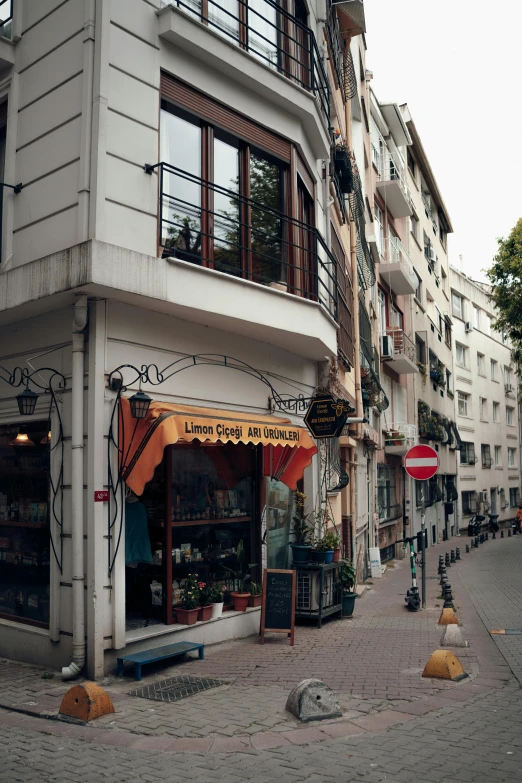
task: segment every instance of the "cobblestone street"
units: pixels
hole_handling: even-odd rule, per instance
[[[414,615],[406,612],[403,597],[410,579],[406,562],[400,562],[358,600],[354,619],[328,623],[321,629],[299,627],[294,649],[279,637],[262,648],[255,638],[209,648],[205,662],[194,661],[149,673],[142,683],[153,683],[182,673],[226,678],[228,684],[169,705],[127,695],[135,685],[130,675],[123,681],[110,677],[103,684],[113,699],[116,713],[82,727],[53,719],[67,685],[40,669],[11,663],[2,666],[0,678],[1,782],[54,781],[237,781],[369,781],[471,781],[522,781],[522,690],[522,636],[489,636],[492,629],[516,629],[522,627],[522,538],[489,540],[449,570],[457,612],[470,647],[456,652],[470,677],[460,683],[420,679],[422,668],[440,641],[438,583],[435,577],[438,554],[458,544],[464,552],[465,537],[434,548],[428,552],[428,610]],[[343,719],[302,725],[283,710],[289,691],[301,678],[317,675],[339,693]]]

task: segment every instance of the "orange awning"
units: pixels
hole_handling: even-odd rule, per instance
[[[313,440],[305,428],[293,425],[288,419],[262,414],[237,413],[232,411],[152,401],[146,418],[142,420],[133,420],[128,400],[122,397],[120,422],[121,464],[123,479],[136,495],[141,495],[146,485],[152,478],[156,467],[162,460],[165,447],[180,441],[189,442],[196,440],[213,443],[221,442],[261,444],[267,446],[289,447],[299,451],[300,459],[294,461],[291,479],[295,489],[296,474],[300,471],[299,479],[317,450]]]

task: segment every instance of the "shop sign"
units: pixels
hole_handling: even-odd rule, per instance
[[[296,570],[266,569],[264,573],[260,634],[260,641],[263,645],[265,632],[287,633],[290,638],[290,645],[293,646],[294,642],[295,609],[296,597]]]
[[[108,502],[109,500],[109,491],[107,490],[103,490],[99,491],[95,491],[94,494],[94,502]]]
[[[304,420],[312,436],[317,439],[324,438],[340,437],[347,420],[349,413],[352,409],[348,402],[344,400],[326,396],[313,399],[310,404],[306,414]]]

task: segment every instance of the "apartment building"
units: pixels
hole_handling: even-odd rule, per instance
[[[447,239],[452,230],[452,225],[433,171],[416,126],[407,105],[402,105],[402,114],[412,142],[404,152],[406,165],[405,178],[411,202],[410,226],[407,246],[416,277],[416,288],[412,303],[412,335],[419,374],[414,376],[410,400],[419,442],[431,444],[439,454],[440,466],[438,474],[428,482],[410,482],[409,495],[410,530],[416,535],[421,529],[422,500],[424,496],[427,545],[432,545],[458,532],[457,501],[457,467],[460,438],[454,415],[455,376],[453,362],[454,328],[451,310]]]
[[[460,527],[465,529],[472,514],[497,515],[500,523],[513,519],[520,500],[520,469],[518,384],[513,365],[510,346],[503,335],[493,329],[495,314],[486,284],[477,283],[455,268],[450,268],[451,310],[454,326],[455,406],[456,419],[462,440],[458,472]]]
[[[235,564],[238,552],[245,552],[258,582],[264,567],[286,567],[295,488],[303,489],[312,508],[323,495],[326,474],[329,506],[350,555],[357,559],[356,481],[354,471],[365,433],[352,428],[328,449],[312,440],[302,422],[309,398],[326,388],[362,413],[357,366],[356,300],[359,274],[369,279],[370,260],[364,240],[364,176],[356,178],[356,162],[364,170],[363,135],[358,135],[367,85],[363,57],[364,10],[360,0],[334,4],[292,2],[286,11],[268,0],[229,4],[149,0],[18,0],[5,16],[0,43],[0,120],[5,148],[2,236],[0,275],[0,613],[0,655],[65,668],[68,677],[84,668],[94,678],[113,668],[118,653],[178,639],[173,610],[190,565],[212,580],[212,563]],[[211,642],[257,632],[258,611],[226,612],[221,621],[182,630],[183,637]]]
[[[395,542],[403,537],[405,502],[405,486],[403,466],[404,454],[418,441],[412,410],[408,408],[408,385],[413,377],[419,373],[415,355],[415,345],[412,334],[411,303],[416,290],[416,276],[406,248],[409,230],[409,217],[412,213],[411,199],[406,182],[406,163],[404,152],[412,142],[410,135],[398,104],[381,104],[372,90],[370,120],[371,148],[371,175],[373,214],[370,243],[376,262],[377,277],[373,301],[378,337],[377,361],[379,365],[379,381],[382,391],[378,428],[380,438],[376,469],[377,473],[377,543],[382,563],[401,554],[403,550],[395,547]]]

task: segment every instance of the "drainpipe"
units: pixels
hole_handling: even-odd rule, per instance
[[[71,441],[72,497],[72,581],[73,603],[73,659],[69,666],[62,668],[62,679],[69,680],[78,676],[85,665],[86,656],[85,651],[84,542],[83,497],[84,471],[84,433],[83,429],[84,415],[84,330],[87,324],[87,296],[83,295],[77,297],[74,309],[72,335],[72,437]]]

